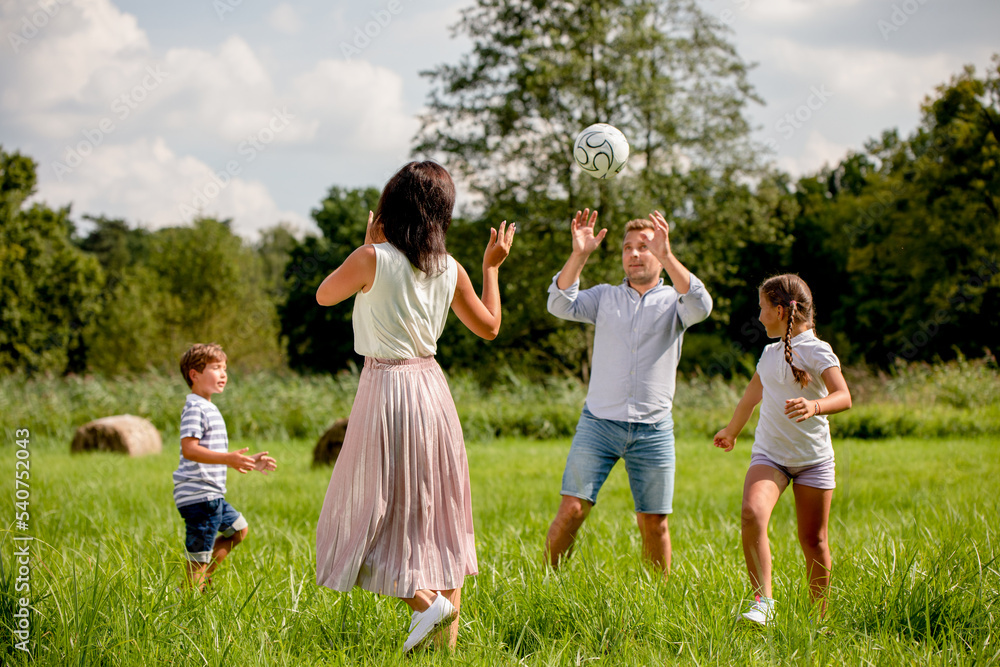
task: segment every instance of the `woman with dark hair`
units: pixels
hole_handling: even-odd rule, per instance
[[[496,337],[502,319],[497,270],[509,253],[516,225],[491,230],[483,262],[483,294],[478,298],[465,269],[446,253],[445,239],[456,195],[449,172],[435,162],[411,162],[400,169],[386,184],[374,215],[370,213],[365,245],[355,250],[317,289],[317,303],[328,307],[355,295],[353,318],[356,352],[366,357],[342,449],[335,465],[317,528],[317,582],[345,593],[355,586],[401,599],[414,611],[404,651],[419,647],[450,622],[449,646],[455,647],[463,577],[477,573],[469,477],[461,427],[447,381],[433,356],[450,308],[470,331],[488,340]]]

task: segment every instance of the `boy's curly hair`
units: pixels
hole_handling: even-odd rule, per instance
[[[182,357],[180,361],[180,370],[189,388],[193,386],[189,371],[193,369],[199,372],[203,372],[206,365],[213,362],[223,362],[227,361],[227,356],[220,345],[213,343],[207,344],[194,344]]]

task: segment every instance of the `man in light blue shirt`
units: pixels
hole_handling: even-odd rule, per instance
[[[572,252],[561,272],[555,276],[549,290],[548,311],[562,319],[595,324],[592,370],[587,399],[570,449],[562,483],[562,502],[547,535],[546,547],[551,566],[557,567],[561,558],[571,552],[575,537],[595,503],[597,494],[618,459],[624,459],[629,478],[645,557],[669,573],[671,553],[667,516],[672,512],[674,472],[674,445],[671,409],[684,330],[709,316],[713,301],[701,281],[687,270],[671,252],[668,224],[658,210],[645,219],[631,220],[626,226],[621,257],[626,277],[620,285],[602,284],[580,291],[579,279],[587,259],[606,237],[606,228],[594,235],[597,212],[578,211],[571,224]],[[666,286],[660,276],[665,268],[673,286]]]

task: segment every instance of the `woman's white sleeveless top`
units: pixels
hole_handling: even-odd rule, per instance
[[[444,328],[457,284],[457,264],[451,256],[446,256],[446,270],[432,277],[413,266],[401,251],[389,243],[374,244],[376,255],[376,273],[370,291],[356,293],[353,314],[353,325],[355,337],[355,350],[359,355],[388,359],[403,359],[431,356],[436,353],[437,341]]]

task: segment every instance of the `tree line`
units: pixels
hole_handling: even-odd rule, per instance
[[[981,77],[969,66],[925,99],[918,128],[907,137],[889,129],[834,165],[796,179],[769,166],[766,149],[753,143],[745,108],[759,101],[724,26],[689,0],[622,0],[602,3],[477,0],[456,25],[475,45],[460,61],[423,73],[433,85],[413,156],[437,158],[470,190],[472,203],[458,213],[448,234],[448,247],[475,279],[490,225],[517,220],[518,236],[502,275],[504,324],[499,338],[488,349],[461,327],[448,326],[438,348],[442,366],[476,372],[484,383],[509,370],[528,378],[563,373],[587,379],[591,349],[588,327],[551,318],[545,310],[546,288],[569,253],[569,219],[576,209],[597,207],[610,234],[583,272],[585,284],[621,281],[620,235],[626,221],[658,209],[670,218],[673,250],[707,285],[716,299],[713,315],[686,335],[681,371],[727,375],[750,373],[766,338],[757,321],[756,285],[771,274],[797,271],[815,291],[818,333],[832,342],[844,361],[888,368],[897,363],[991,354],[1000,320],[1000,55]],[[0,371],[29,373],[132,372],[150,367],[171,368],[190,342],[218,340],[243,367],[335,373],[356,363],[348,303],[319,309],[313,296],[321,280],[363,241],[368,211],[376,207],[379,189],[333,187],[311,214],[321,234],[297,238],[279,224],[252,243],[234,235],[227,220],[199,219],[192,225],[147,231],[120,220],[86,216],[88,231],[81,235],[68,210],[24,203],[35,191],[35,164],[27,155],[0,151]],[[614,180],[596,181],[571,166],[574,133],[593,122],[610,122],[626,132],[633,150],[628,167]]]

